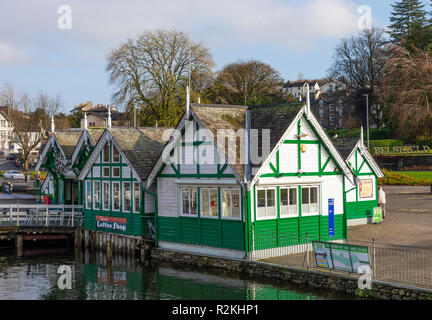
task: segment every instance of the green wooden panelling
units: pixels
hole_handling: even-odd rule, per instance
[[[373,212],[373,208],[378,206],[377,200],[373,200],[371,201],[367,201],[347,202],[346,205],[346,209],[347,219],[355,219],[372,217]]]
[[[205,218],[177,217],[162,217],[158,216],[158,237],[160,241],[165,241],[198,245],[239,250],[244,250],[244,240],[243,221]]]

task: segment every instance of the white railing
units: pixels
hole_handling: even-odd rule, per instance
[[[19,204],[0,204],[0,227],[9,226],[47,226],[70,227],[82,226],[83,220],[83,206],[65,205]]]

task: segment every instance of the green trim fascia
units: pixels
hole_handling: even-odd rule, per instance
[[[271,174],[273,173],[264,174],[260,175],[260,178],[277,178],[289,176],[328,176],[339,175],[343,175],[343,173],[339,172],[308,172],[304,173],[287,173]]]

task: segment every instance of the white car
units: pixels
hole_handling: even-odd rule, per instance
[[[25,178],[23,174],[21,172],[17,171],[6,171],[4,174],[4,179],[20,180],[24,180]]]

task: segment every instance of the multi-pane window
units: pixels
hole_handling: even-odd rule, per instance
[[[272,217],[276,217],[275,202],[275,189],[273,188],[271,189],[258,189],[257,192],[257,206],[258,208],[257,213],[257,217],[261,218]]]
[[[123,212],[129,212],[131,209],[131,182],[123,182]]]
[[[240,218],[240,191],[239,189],[227,188],[223,188],[222,191],[222,216],[225,217],[236,218]]]
[[[280,215],[281,217],[288,216],[297,216],[298,214],[297,197],[297,188],[293,187],[295,188],[280,188]]]
[[[134,203],[133,211],[135,212],[139,212],[140,208],[140,186],[138,182],[134,182],[133,197],[134,201],[133,205]]]
[[[92,197],[91,190],[91,181],[86,181],[85,187],[86,197],[86,208],[90,209],[91,207],[91,201]]]
[[[319,213],[319,202],[318,191],[318,187],[301,187],[301,198],[302,205],[301,207],[302,211],[302,215],[305,214],[310,214]]]
[[[120,210],[120,182],[114,182],[112,183],[113,193],[113,207],[112,209],[117,211]]]
[[[93,208],[96,209],[100,209],[101,201],[101,186],[100,181],[94,181],[93,184]]]
[[[180,190],[181,194],[182,208],[181,214],[184,215],[197,215],[197,188],[189,187],[182,187]]]
[[[201,188],[201,215],[204,216],[213,217],[217,217],[218,215],[218,189],[216,188]]]
[[[103,162],[108,163],[106,162],[110,162],[110,147],[109,143],[106,143],[103,149]]]
[[[113,170],[112,175],[114,177],[120,177],[120,167],[113,167],[112,170]]]
[[[110,183],[106,181],[104,181],[103,184],[103,210],[109,210],[110,204]]]
[[[113,149],[113,157],[112,162],[120,162],[120,154],[117,148],[113,146],[112,151]]]

